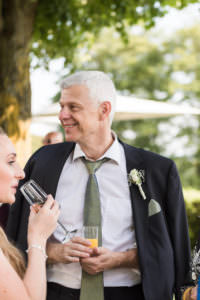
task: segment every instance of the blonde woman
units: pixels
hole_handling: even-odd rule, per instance
[[[28,247],[27,251],[28,255],[28,262],[26,270],[25,268],[25,264],[21,254],[8,240],[2,228],[0,228],[0,299],[5,300],[44,300],[46,296],[46,243],[47,239],[55,229],[59,213],[59,206],[49,194],[47,201],[37,214],[32,207],[31,209],[28,227]],[[16,162],[16,153],[13,144],[0,127],[0,205],[4,203],[12,204],[15,200],[15,195],[20,178],[23,179],[25,175],[23,171]]]

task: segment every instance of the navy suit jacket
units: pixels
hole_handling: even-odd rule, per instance
[[[172,294],[176,294],[176,299],[181,299],[180,292],[180,287],[189,283],[190,279],[189,273],[190,247],[188,232],[188,228],[181,185],[177,170],[173,161],[151,152],[136,148],[122,143],[126,157],[127,171],[128,173],[134,168],[145,171],[145,181],[142,186],[147,197],[146,201],[142,198],[137,186],[133,184],[130,185],[130,190],[134,223],[138,249],[139,260],[142,278],[142,282],[144,294],[146,300],[172,300]],[[26,177],[21,184],[31,178],[40,184],[46,192],[55,195],[60,175],[65,162],[71,152],[74,148],[74,143],[65,142],[40,148],[29,160],[25,168]],[[7,228],[7,235],[24,251],[27,247],[27,226],[29,211],[29,206],[19,191],[18,191],[15,204],[11,207]],[[149,216],[148,212],[149,202],[152,198],[160,204],[161,211],[153,215]]]

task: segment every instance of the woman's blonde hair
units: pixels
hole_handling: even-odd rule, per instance
[[[9,262],[13,267],[20,277],[23,278],[25,271],[25,261],[23,256],[21,252],[14,246],[13,246],[11,242],[9,242],[2,228],[0,226],[0,248],[4,254],[7,258]],[[0,135],[6,135],[6,134],[2,128],[0,126]]]
[[[0,127],[0,135],[6,135],[6,134],[2,127]]]
[[[25,261],[23,256],[21,252],[14,246],[8,240],[2,228],[0,226],[0,247],[2,251],[7,258],[9,262],[21,278],[23,278],[25,271]]]

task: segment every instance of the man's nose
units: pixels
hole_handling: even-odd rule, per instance
[[[70,113],[69,109],[66,108],[62,109],[59,113],[59,118],[62,122],[62,120],[70,118]]]

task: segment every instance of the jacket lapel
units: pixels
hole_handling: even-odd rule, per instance
[[[54,157],[50,160],[48,166],[47,165],[49,177],[47,174],[45,177],[43,183],[44,190],[46,190],[48,194],[52,194],[53,197],[55,197],[57,187],[59,179],[61,173],[65,163],[70,154],[74,148],[75,147],[75,143],[71,143],[67,142],[62,144],[62,148],[60,143],[60,147],[57,150]]]
[[[139,250],[142,249],[142,251],[139,251],[140,263],[145,262],[145,249],[147,249],[145,246],[147,242],[148,234],[148,204],[150,199],[148,190],[146,182],[142,183],[142,188],[146,196],[146,200],[143,199],[139,191],[138,186],[132,183],[130,186],[130,192],[133,211],[133,218],[136,236],[138,246]],[[141,150],[128,145],[122,143],[125,152],[126,160],[126,164],[128,175],[132,169],[144,170],[146,176],[146,171],[143,159],[141,154]]]

